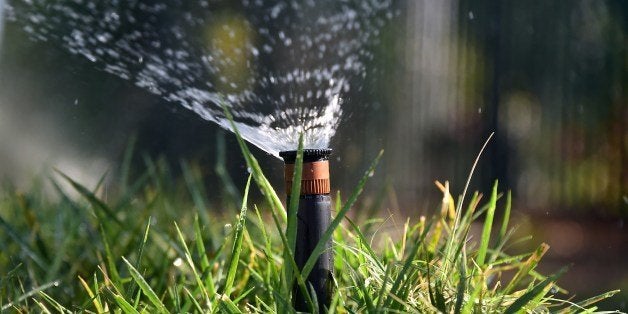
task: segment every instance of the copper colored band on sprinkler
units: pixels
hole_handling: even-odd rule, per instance
[[[303,164],[301,183],[301,190],[300,195],[325,194],[330,194],[330,188],[329,161],[325,160],[324,161],[308,162]],[[294,171],[294,164],[286,164],[284,173],[285,177],[287,195],[291,195],[292,179]]]

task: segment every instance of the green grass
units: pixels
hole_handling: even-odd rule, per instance
[[[120,182],[108,190],[102,185],[90,189],[59,173],[47,179],[55,191],[53,198],[42,191],[43,181],[27,192],[17,191],[8,184],[3,188],[0,203],[0,309],[14,312],[72,312],[159,313],[163,312],[292,313],[291,296],[293,284],[308,292],[306,278],[316,257],[324,248],[322,242],[300,272],[292,259],[296,234],[295,212],[298,204],[291,202],[286,208],[243,141],[238,138],[251,174],[240,205],[211,208],[198,168],[183,163],[183,179],[175,180],[165,163],[146,159],[147,172],[134,180],[128,173],[128,160],[124,165]],[[345,216],[354,206],[380,157],[380,153],[344,202],[337,195],[335,217],[323,240],[333,238],[335,254],[335,290],[330,313],[400,313],[404,312],[489,313],[596,312],[595,303],[618,292],[613,291],[578,302],[569,299],[556,282],[564,270],[546,277],[535,270],[549,246],[541,243],[534,252],[512,256],[505,251],[514,234],[509,227],[511,193],[503,200],[496,183],[486,203],[482,203],[482,194],[475,193],[465,202],[463,196],[456,204],[446,184],[436,183],[443,194],[443,202],[435,215],[403,224],[401,236],[395,238],[376,232],[384,220],[372,218],[355,222]],[[248,198],[251,179],[263,194],[262,203],[252,204]],[[469,236],[472,223],[482,224],[481,237],[476,241]],[[310,309],[320,308],[315,299],[309,298]],[[301,168],[302,155],[298,153],[296,168]],[[292,191],[299,191],[297,176]]]

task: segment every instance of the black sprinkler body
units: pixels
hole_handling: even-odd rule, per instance
[[[297,216],[297,233],[295,255],[296,266],[301,270],[317,244],[331,223],[331,206],[329,170],[329,157],[332,151],[331,149],[303,149],[303,166],[299,206]],[[330,305],[333,283],[333,257],[331,239],[326,244],[326,250],[320,255],[306,281],[308,289],[312,286],[318,302],[320,312],[324,312]],[[285,161],[285,176],[288,204],[290,198],[296,151],[284,151],[279,154]],[[296,310],[306,312],[310,310],[300,289],[295,285],[294,290],[294,305]]]

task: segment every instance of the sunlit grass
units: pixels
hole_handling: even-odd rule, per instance
[[[5,186],[0,207],[0,305],[3,310],[21,312],[84,312],[158,313],[163,312],[292,313],[292,288],[296,283],[304,293],[310,290],[304,281],[323,245],[318,247],[300,272],[292,259],[296,234],[294,216],[297,204],[292,202],[286,208],[243,141],[238,139],[251,174],[239,208],[208,208],[209,200],[198,171],[184,163],[184,181],[173,181],[165,164],[147,160],[147,172],[133,181],[125,172],[118,193],[104,194],[102,185],[90,189],[59,173],[49,179],[58,197],[53,201],[38,189],[23,193]],[[388,235],[375,232],[383,220],[353,221],[345,216],[352,208],[381,157],[380,153],[345,202],[338,194],[333,222],[321,241],[333,238],[335,254],[335,286],[330,313],[370,313],[431,312],[455,313],[594,312],[596,302],[614,295],[616,290],[578,302],[569,300],[556,283],[563,271],[548,276],[537,273],[536,268],[549,247],[542,242],[534,252],[512,256],[504,250],[513,240],[509,223],[511,193],[503,197],[496,182],[485,203],[482,194],[475,193],[463,204],[463,196],[456,202],[450,192],[448,183],[436,183],[444,197],[435,215],[403,223],[400,239],[377,240]],[[251,179],[264,195],[264,203],[253,204],[248,198]],[[484,216],[481,237],[475,241],[469,235],[470,227]],[[72,196],[61,184],[68,183],[79,196]],[[311,297],[308,302],[313,311],[321,306]],[[296,168],[301,168],[302,154],[298,154]],[[385,243],[374,248],[372,242]],[[301,190],[293,185],[292,192]]]

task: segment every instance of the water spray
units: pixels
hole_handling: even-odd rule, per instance
[[[332,151],[331,149],[303,149],[303,162],[300,197],[297,215],[297,233],[295,255],[295,262],[301,271],[307,260],[329,226],[331,219],[331,208],[329,162],[329,157]],[[306,287],[312,286],[321,311],[330,305],[332,292],[333,258],[331,240],[329,240],[323,252],[318,258],[312,270],[306,280]],[[278,154],[284,159],[286,188],[288,203],[291,192],[292,181],[297,151],[283,151]],[[309,311],[305,298],[299,289],[295,286],[294,293],[294,306],[297,311]]]
[[[335,0],[299,1],[265,1],[233,0],[235,10],[225,10],[220,6],[210,5],[204,0],[184,1],[149,1],[140,5],[122,5],[123,1],[104,1],[94,6],[92,1],[0,0],[0,9],[4,3],[5,16],[20,25],[29,38],[60,46],[69,52],[83,57],[93,63],[93,67],[108,72],[172,103],[193,111],[201,117],[229,130],[234,123],[243,138],[271,155],[297,147],[300,133],[304,133],[304,148],[327,148],[342,119],[343,107],[339,96],[361,86],[373,53],[369,48],[382,32],[384,24],[396,15],[392,0],[351,1],[341,5]],[[233,122],[224,116],[225,107],[231,112]]]

